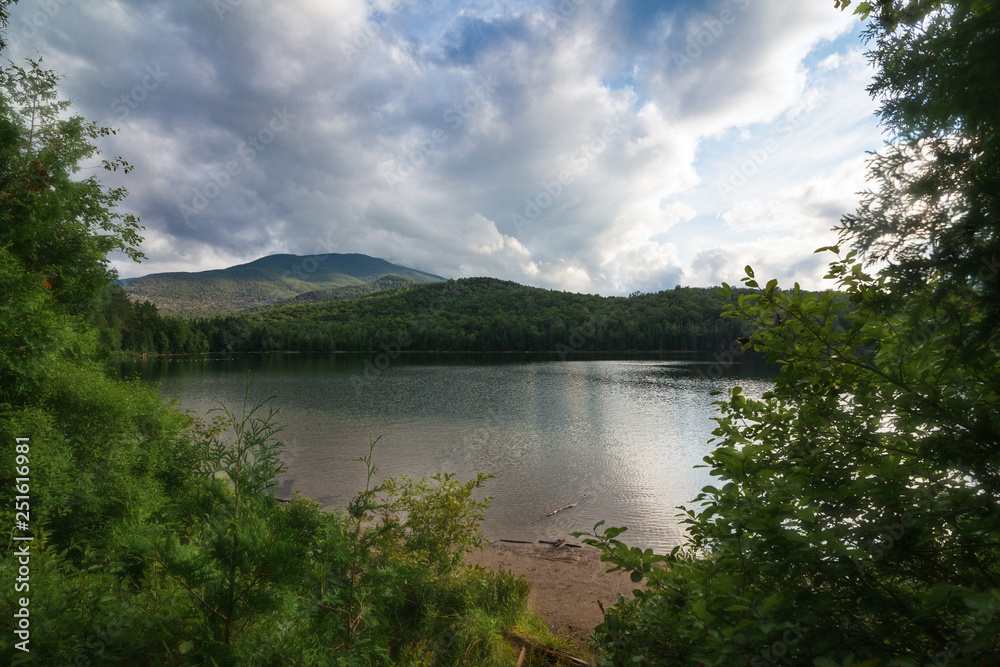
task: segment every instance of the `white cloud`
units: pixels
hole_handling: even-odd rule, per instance
[[[502,234],[498,231],[494,222],[477,213],[470,217],[464,225],[464,236],[468,249],[475,253],[485,255],[494,255],[504,252],[508,255],[526,258],[530,257],[530,252],[515,238]]]
[[[822,240],[830,236],[830,230],[845,213],[852,212],[858,205],[858,193],[864,186],[864,158],[857,158],[843,163],[830,172],[816,176],[808,181],[779,190],[766,199],[743,199],[722,215],[728,229],[755,230],[771,234],[779,232],[800,237]]]

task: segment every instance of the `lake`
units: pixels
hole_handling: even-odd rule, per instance
[[[344,506],[365,483],[365,466],[352,460],[368,452],[369,435],[380,438],[374,454],[380,477],[403,475],[415,478],[451,471],[464,481],[480,471],[492,474],[484,494],[494,497],[482,528],[490,539],[534,540],[567,538],[573,530],[590,530],[597,521],[630,528],[621,538],[631,545],[665,552],[683,540],[683,528],[676,517],[678,505],[688,504],[711,479],[706,469],[694,469],[713,448],[707,443],[715,426],[711,392],[740,384],[751,397],[768,390],[777,369],[748,354],[727,365],[708,355],[661,354],[588,356],[471,354],[333,355],[272,354],[225,358],[164,358],[120,363],[120,374],[158,384],[162,395],[203,416],[222,402],[234,408],[242,401],[247,371],[256,373],[254,396],[274,396],[288,470],[279,480],[281,497],[298,490],[332,510]],[[540,520],[546,513],[573,503],[579,505]]]

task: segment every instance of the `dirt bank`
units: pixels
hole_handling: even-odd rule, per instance
[[[601,552],[591,547],[572,548],[565,546],[556,547],[540,544],[517,544],[494,542],[485,548],[467,555],[466,562],[490,568],[502,568],[523,576],[533,584],[530,602],[552,630],[572,637],[580,649],[586,649],[592,629],[604,619],[597,601],[607,607],[614,603],[619,594],[630,595],[635,586],[627,573],[605,573],[609,566],[599,560]]]

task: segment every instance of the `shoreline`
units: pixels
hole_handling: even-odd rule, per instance
[[[571,639],[580,655],[590,655],[589,641],[593,629],[604,620],[600,605],[609,608],[620,595],[630,596],[636,587],[627,572],[605,573],[610,565],[600,561],[601,551],[585,544],[578,548],[534,543],[529,544],[494,541],[466,555],[465,563],[490,569],[503,569],[522,576],[532,584],[528,605],[539,614],[553,632]]]

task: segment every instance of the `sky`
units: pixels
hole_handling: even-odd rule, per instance
[[[12,8],[6,56],[16,61],[42,54],[43,65],[64,75],[60,92],[75,101],[75,112],[119,131],[98,144],[107,157],[120,155],[135,167],[129,175],[106,173],[100,180],[130,191],[122,209],[142,217],[144,263],[113,256],[120,277],[222,268],[272,254],[362,253],[449,278],[489,276],[550,289],[611,295],[738,282],[749,263],[758,277],[814,289],[832,286],[821,279],[832,256],[812,251],[836,243],[835,224],[854,209],[865,184],[865,155],[884,143],[866,87],[872,75],[854,16],[835,9],[833,0],[721,0],[661,2],[642,0],[282,0],[23,0]]]

